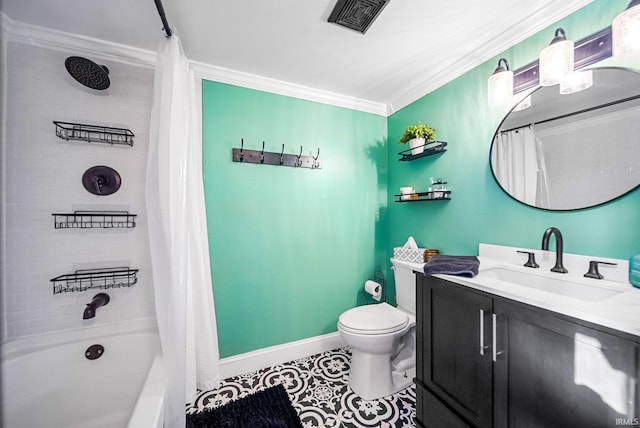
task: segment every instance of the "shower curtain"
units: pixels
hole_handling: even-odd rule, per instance
[[[546,199],[546,195],[537,193],[545,193],[546,186],[544,174],[544,156],[540,146],[541,142],[537,140],[535,133],[531,127],[524,127],[516,130],[498,132],[495,138],[494,147],[492,151],[492,163],[498,182],[511,196],[529,205],[536,205],[537,200]]]
[[[185,404],[195,399],[196,388],[211,389],[219,384],[219,356],[209,259],[202,174],[202,152],[200,118],[196,94],[195,78],[183,53],[179,38],[175,34],[169,38],[163,39],[159,49],[154,80],[154,92],[150,123],[145,192],[153,275],[156,314],[163,355],[168,377],[167,394],[165,398],[165,427],[185,426]]]

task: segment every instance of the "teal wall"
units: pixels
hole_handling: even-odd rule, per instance
[[[495,182],[489,166],[489,150],[494,132],[509,108],[488,108],[486,94],[487,79],[496,67],[498,58],[506,56],[514,70],[536,59],[541,49],[548,45],[557,26],[562,26],[570,39],[579,40],[610,25],[613,18],[628,5],[628,0],[597,0],[568,17],[463,75],[392,115],[388,120],[389,142],[389,247],[399,245],[411,234],[421,246],[436,248],[448,254],[477,254],[478,242],[534,248],[539,248],[544,230],[550,226],[557,226],[563,233],[566,251],[572,253],[625,259],[640,252],[640,190],[636,190],[613,202],[594,208],[571,212],[552,212],[535,209],[516,202],[504,193]],[[402,147],[396,143],[405,127],[419,121],[437,128],[438,139],[449,142],[445,154],[409,162],[397,162],[397,153]],[[410,186],[425,191],[431,176],[441,177],[447,181],[452,193],[450,202],[428,202],[404,204],[392,203],[392,196],[402,186]]]
[[[564,234],[566,252],[624,259],[640,252],[640,189],[604,206],[573,212],[548,212],[522,205],[503,193],[492,177],[489,165],[489,150],[493,134],[509,108],[487,108],[486,81],[503,55],[516,69],[536,59],[541,49],[548,44],[560,24],[574,41],[609,26],[614,16],[626,7],[628,0],[598,0],[415,102],[386,119],[379,116],[209,81],[203,83],[203,117],[204,173],[213,284],[221,357],[336,331],[337,316],[346,309],[371,300],[361,292],[363,282],[379,267],[386,272],[387,295],[393,296],[393,277],[387,268],[392,248],[405,242],[408,236],[414,236],[420,246],[436,248],[447,254],[477,254],[478,242],[538,248],[545,228],[556,225]],[[238,147],[243,137],[247,149],[259,149],[264,139],[267,151],[280,151],[283,142],[287,153],[296,153],[303,144],[305,154],[314,154],[319,146],[324,164],[321,171],[235,163],[231,161],[231,147]],[[421,121],[437,128],[439,139],[449,142],[447,153],[410,162],[398,162],[397,152],[406,147],[395,144],[405,127]],[[453,193],[450,202],[393,203],[401,185],[426,190],[431,176],[445,179]]]
[[[336,331],[337,317],[345,310],[367,301],[361,290],[365,280],[371,277],[376,267],[384,267],[388,244],[386,240],[386,118],[371,114],[209,81],[203,82],[203,147],[205,192],[214,295],[221,357],[227,356]],[[260,149],[265,140],[265,151],[280,152],[284,142],[286,153],[298,153],[302,144],[304,155],[315,155],[319,147],[323,167],[319,170],[231,162],[231,148],[238,147],[243,137],[246,149]]]

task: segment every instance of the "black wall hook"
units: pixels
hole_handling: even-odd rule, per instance
[[[262,150],[260,156],[260,163],[264,163],[264,153],[265,143],[263,140],[262,146]]]
[[[244,158],[244,151],[243,147],[244,145],[244,141],[245,140],[241,139],[241,147],[239,153],[239,161],[242,162],[243,162]]]
[[[303,147],[301,144],[300,152],[298,156],[297,155],[296,165],[297,167],[302,166],[301,158],[302,156]]]
[[[283,165],[284,149],[284,144],[282,144],[282,150],[280,154],[279,164],[282,165]]]
[[[314,157],[313,158],[312,156],[313,160],[312,168],[319,168],[318,158],[319,158],[320,149],[318,147],[317,155]]]

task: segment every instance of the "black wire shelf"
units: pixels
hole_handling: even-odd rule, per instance
[[[451,192],[450,190],[435,190],[437,191],[419,192],[408,194],[399,194],[393,195],[397,198],[395,202],[408,202],[431,201],[447,201],[451,200],[450,196]]]
[[[74,273],[61,275],[50,280],[53,284],[53,295],[68,292],[80,292],[92,289],[99,289],[104,290],[116,288],[126,288],[131,287],[137,283],[137,274],[140,269],[132,269],[128,267],[118,267],[112,268],[77,270]]]
[[[135,228],[137,214],[131,214],[127,211],[75,211],[72,213],[53,213],[55,229],[85,229],[102,228],[106,229],[117,228]]]
[[[113,145],[124,145],[132,147],[134,142],[133,140],[134,134],[131,130],[126,129],[65,122],[57,121],[53,121],[56,127],[56,136],[67,141],[81,141],[89,143],[101,143]]]
[[[412,154],[412,149],[410,148],[397,153],[401,156],[399,161],[410,161],[425,157],[444,153],[446,151],[445,147],[446,147],[448,143],[443,141],[431,141],[433,142],[428,142],[422,146],[418,147],[423,147],[423,151],[418,154]]]

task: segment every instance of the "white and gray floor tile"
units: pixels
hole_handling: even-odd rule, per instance
[[[215,390],[200,392],[194,401],[187,406],[187,414],[209,407],[217,407],[277,384],[283,384],[305,428],[400,428],[415,427],[415,385],[396,394],[374,400],[363,400],[348,387],[350,349],[345,347],[234,377],[226,380]]]

